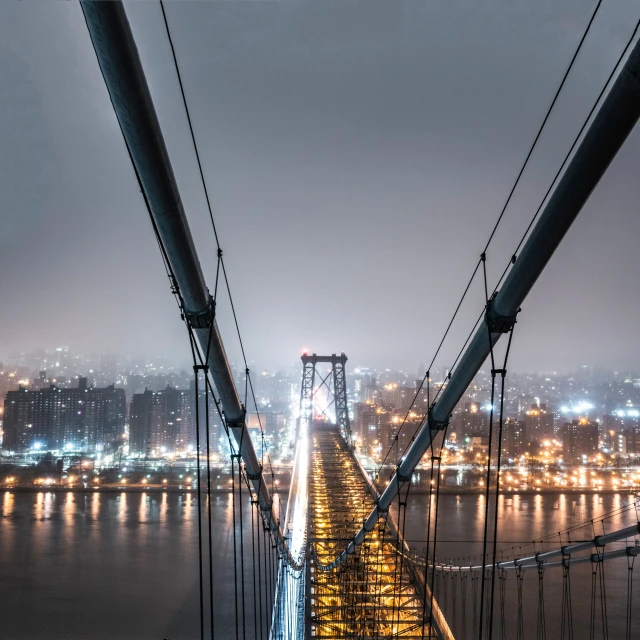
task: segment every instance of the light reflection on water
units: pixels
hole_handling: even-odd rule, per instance
[[[197,501],[193,495],[163,492],[129,493],[70,493],[45,491],[33,494],[5,491],[0,501],[0,635],[3,640],[44,639],[116,640],[121,639],[179,640],[199,637],[197,550]],[[554,533],[553,547],[558,545],[557,532],[623,506],[629,495],[506,495],[500,497],[500,555],[508,558],[521,543]],[[484,496],[446,494],[441,497],[438,532],[438,557],[455,559],[477,557],[482,551]],[[232,513],[230,494],[213,494],[211,507],[215,525],[213,550],[216,632],[221,638],[235,637]],[[626,597],[626,559],[606,565],[610,639],[622,638]],[[424,547],[428,495],[410,495],[407,511],[406,536],[414,548]],[[553,619],[559,613],[561,580],[548,572],[545,585],[548,640],[560,637]],[[577,602],[581,588],[590,585],[590,566],[574,568],[574,617],[588,620],[588,591],[582,605]],[[529,636],[534,637],[537,610],[537,587],[534,575],[524,581],[529,605],[526,609]],[[250,562],[246,562],[247,638],[253,638],[253,577]],[[635,511],[611,515],[604,530],[612,531],[636,521]],[[246,528],[244,547],[248,554],[251,548],[249,507],[245,505],[243,517]],[[593,526],[572,532],[572,540],[594,536]],[[206,509],[202,508],[203,534],[207,539]],[[574,637],[584,637],[584,629],[574,628]],[[505,637],[516,637],[513,626]],[[602,533],[602,525],[597,525],[594,533]]]

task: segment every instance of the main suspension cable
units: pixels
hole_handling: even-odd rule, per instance
[[[482,254],[487,252],[525,171],[547,123],[562,91],[594,21],[602,3],[602,0],[598,0],[585,29],[559,85],[540,125],[502,208],[485,244]],[[482,261],[478,260],[475,265],[458,303],[433,356],[428,369],[432,369],[438,356],[481,265]],[[526,235],[534,222],[535,216],[527,229]],[[514,253],[518,251],[523,241],[521,241]],[[415,395],[414,401],[418,397],[420,390]],[[577,142],[571,147],[571,152]],[[404,427],[404,420],[400,428]]]
[[[516,261],[518,252],[524,243],[530,231],[537,219],[553,189],[557,183],[574,150],[580,141],[585,130],[616,73],[626,55],[640,28],[640,20],[638,20],[633,31],[604,84],[582,124],[570,148],[566,154],[561,164],[534,214],[531,219],[517,246],[494,288],[494,293],[496,292],[512,265]]]

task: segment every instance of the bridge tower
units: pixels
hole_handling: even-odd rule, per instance
[[[302,356],[303,370],[300,403],[300,416],[310,424],[314,421],[325,421],[336,425],[347,443],[352,447],[352,438],[348,411],[345,368],[347,357],[343,351],[340,355],[320,356],[314,353],[310,355],[305,352]],[[317,366],[322,364],[330,365],[324,368]]]

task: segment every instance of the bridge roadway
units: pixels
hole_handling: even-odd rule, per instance
[[[426,619],[423,597],[425,592],[422,576],[397,549],[404,544],[390,516],[379,520],[374,530],[348,560],[335,569],[324,571],[317,565],[331,562],[353,537],[375,504],[374,494],[362,468],[335,426],[316,422],[311,427],[309,456],[307,542],[308,546],[306,584],[305,638],[318,637],[338,640],[345,638],[452,638],[447,628],[443,635],[437,628],[447,627],[434,603],[435,620],[444,624],[434,624],[433,631]]]

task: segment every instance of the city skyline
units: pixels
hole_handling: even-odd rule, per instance
[[[49,347],[39,346],[23,350],[8,350],[0,354],[0,366],[25,366],[20,363],[26,358],[32,363],[40,357],[44,359],[55,355],[56,350],[69,350],[75,357],[91,363],[92,370],[76,368],[74,375],[78,377],[101,371],[100,360],[107,356],[116,364],[124,371],[132,371],[137,368],[165,370],[169,372],[192,373],[193,363],[189,358],[175,358],[162,353],[148,354],[136,353],[128,354],[120,352],[116,349],[103,350],[97,349],[87,352],[74,351],[70,345],[59,347]],[[519,375],[532,374],[536,375],[547,374],[569,375],[585,371],[619,375],[619,374],[640,375],[640,359],[636,365],[623,366],[608,365],[586,360],[571,367],[553,366],[552,362],[546,367],[538,369],[510,367],[510,372]],[[365,357],[357,363],[350,357],[346,368],[352,372],[358,369],[365,369],[382,373],[389,372],[421,377],[425,375],[427,369],[422,361],[415,367],[408,363],[404,366],[387,366],[391,363],[381,363],[381,366],[375,366]],[[266,363],[249,360],[250,370],[255,374],[299,371],[300,367],[300,358],[305,353],[315,353],[316,349],[304,349],[295,354],[288,361],[272,366],[265,366]],[[443,375],[451,369],[446,362],[436,362],[431,369]],[[239,361],[230,360],[231,368],[239,370],[245,366]],[[29,366],[35,371],[39,367],[34,364]],[[486,363],[483,370],[490,365]]]

